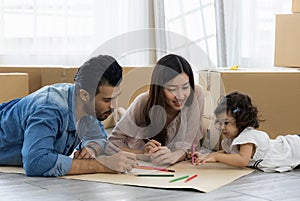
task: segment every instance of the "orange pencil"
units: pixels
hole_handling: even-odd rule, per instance
[[[193,179],[199,175],[195,174],[194,175],[186,179],[184,182],[187,182]]]

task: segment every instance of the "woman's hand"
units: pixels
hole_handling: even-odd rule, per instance
[[[159,165],[166,164],[173,164],[180,160],[180,159],[184,159],[185,155],[185,152],[182,150],[178,150],[174,152],[170,152],[172,151],[167,147],[166,146],[162,146],[158,147],[151,149],[150,154],[151,163]]]
[[[91,159],[96,157],[96,155],[95,150],[88,147],[84,147],[83,149],[77,150],[74,154],[73,158],[76,159]]]
[[[161,146],[161,145],[162,144],[157,141],[152,139],[148,141],[144,146],[144,154],[148,154],[152,151],[151,150]]]
[[[72,158],[77,159],[90,159],[94,158],[101,153],[101,149],[100,145],[94,142],[91,142],[88,144],[83,148],[79,150],[78,150],[74,153],[74,157]]]
[[[130,171],[137,166],[136,156],[134,153],[124,152],[126,151],[121,151],[117,153],[110,156],[102,155],[98,156],[96,159],[103,165],[117,172],[125,173]]]

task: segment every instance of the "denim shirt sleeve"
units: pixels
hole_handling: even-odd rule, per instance
[[[54,166],[54,167],[49,170],[50,171],[45,172],[43,176],[62,176],[66,175],[69,171],[72,165],[72,163],[73,159],[67,156],[63,155],[58,155],[58,157]]]
[[[82,142],[78,148],[79,149],[83,148],[84,147],[89,143],[91,142],[95,142],[99,144],[101,148],[102,154],[103,152],[107,142],[107,134],[102,123],[95,118],[90,116],[86,116],[80,120],[77,130],[78,135],[79,135],[82,140]]]
[[[27,176],[61,176],[66,174],[69,170],[71,166],[72,162],[72,158],[70,158],[61,154],[65,147],[64,140],[58,140],[67,135],[63,134],[66,122],[64,120],[67,115],[63,110],[58,110],[56,105],[50,105],[46,106],[42,106],[37,108],[27,120],[27,126],[24,133],[24,140],[22,150],[23,162],[23,166]]]

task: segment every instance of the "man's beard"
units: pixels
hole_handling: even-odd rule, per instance
[[[96,118],[100,121],[102,121],[108,118],[108,117],[112,112],[113,114],[114,109],[112,108],[110,108],[110,109],[102,113],[99,114],[99,116],[98,114]]]

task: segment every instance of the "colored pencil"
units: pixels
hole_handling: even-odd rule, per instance
[[[193,179],[199,175],[195,174],[194,175],[186,179],[184,182],[187,182]]]
[[[114,145],[110,144],[108,144],[108,147],[114,151],[115,152],[117,153],[121,150],[119,148]]]
[[[194,145],[192,144],[191,152],[192,156],[192,164],[194,165],[195,160],[194,153]]]
[[[174,177],[174,174],[135,174],[135,176],[142,177]]]
[[[169,181],[170,182],[175,182],[179,180],[185,179],[189,177],[188,175],[184,175],[186,176],[179,177]]]
[[[175,172],[175,170],[173,170],[165,168],[156,167],[148,166],[137,166],[134,168],[140,169],[151,170],[155,170],[169,172]]]

